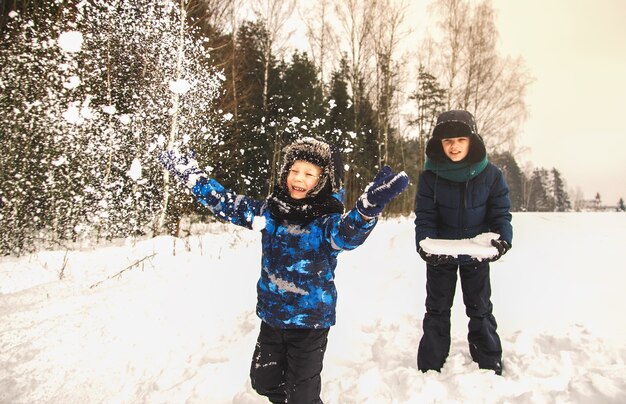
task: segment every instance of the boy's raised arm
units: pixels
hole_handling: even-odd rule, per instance
[[[357,201],[356,207],[359,212],[365,218],[371,218],[376,217],[381,214],[385,206],[392,200],[405,190],[409,183],[408,175],[403,171],[395,174],[389,166],[384,166],[377,174],[372,182],[366,188],[364,192]]]
[[[392,200],[405,190],[410,180],[404,171],[395,174],[389,166],[386,166],[381,169],[356,202],[356,207],[343,216],[341,221],[331,228],[330,235],[333,248],[337,250],[348,250],[353,249],[362,244],[375,226],[377,217],[381,214],[385,206]]]
[[[167,171],[179,181],[188,187],[199,202],[206,206],[215,215],[219,218],[244,227],[251,228],[255,216],[259,216],[264,202],[253,199],[243,195],[239,195],[230,190],[225,188],[218,182],[207,175],[198,165],[197,161],[190,155],[184,155],[174,150],[169,150],[159,154],[159,160]]]

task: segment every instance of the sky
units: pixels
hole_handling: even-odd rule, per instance
[[[613,309],[626,306],[623,286],[626,281],[622,252],[626,239],[626,215],[619,213],[582,213],[513,213],[514,238],[512,250],[491,265],[492,302],[503,349],[503,376],[481,369],[471,360],[467,340],[467,319],[459,285],[452,310],[452,341],[450,354],[440,374],[434,371],[423,374],[416,369],[416,353],[421,335],[425,296],[425,265],[415,251],[414,226],[411,217],[382,220],[362,246],[339,255],[335,281],[338,291],[337,324],[331,327],[322,375],[322,398],[326,404],[502,403],[521,404],[548,403],[626,403],[626,321]],[[255,314],[256,285],[260,272],[261,232],[221,223],[197,224],[188,237],[175,239],[168,236],[120,240],[98,244],[80,243],[18,257],[0,256],[0,403],[22,404],[91,403],[118,403],[259,404],[268,403],[251,389],[248,373],[260,322]]]
[[[523,58],[535,79],[527,96],[530,114],[520,138],[520,144],[529,147],[528,160],[544,168],[555,167],[563,174],[569,187],[582,189],[586,199],[592,199],[598,191],[604,203],[616,203],[620,197],[626,198],[626,125],[621,124],[624,116],[626,85],[626,0],[527,0],[523,1],[493,0],[493,6],[498,12],[497,24],[500,34],[501,53]]]

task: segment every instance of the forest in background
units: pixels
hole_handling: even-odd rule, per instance
[[[383,164],[409,173],[411,187],[387,208],[386,215],[405,215],[412,212],[418,177],[423,165],[425,144],[438,113],[455,107],[473,112],[492,161],[503,170],[509,183],[513,211],[563,211],[583,209],[582,202],[569,196],[565,182],[556,168],[520,167],[516,160],[516,139],[528,114],[524,96],[533,79],[520,58],[504,57],[498,53],[494,10],[489,1],[433,0],[433,25],[438,34],[404,51],[406,1],[376,0],[322,0],[315,2],[288,0],[229,1],[221,0],[44,0],[22,1],[2,2],[0,36],[0,253],[21,254],[42,245],[53,246],[85,238],[96,240],[144,234],[185,235],[184,218],[208,219],[207,212],[165,174],[154,156],[171,147],[194,151],[202,167],[227,188],[261,199],[272,191],[284,146],[302,135],[320,136],[337,145],[344,154],[346,203],[349,208]],[[295,14],[303,17],[308,44],[305,50],[290,45],[289,24]]]

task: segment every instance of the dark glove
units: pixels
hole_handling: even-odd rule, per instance
[[[498,251],[497,255],[486,260],[488,262],[492,262],[497,260],[501,258],[511,247],[511,246],[507,241],[499,239],[493,239],[492,238],[491,243]]]
[[[168,171],[181,182],[191,188],[196,184],[197,180],[201,177],[206,177],[206,174],[198,166],[198,164],[192,154],[184,155],[176,150],[168,150],[161,153],[158,157],[158,159],[167,171]]]
[[[395,174],[389,166],[384,166],[377,174],[374,179],[366,188],[364,192],[357,201],[356,208],[363,216],[372,218],[378,216],[383,210],[385,205],[405,190],[408,185],[409,181],[407,174],[403,171],[399,173]]]
[[[421,247],[417,249],[421,258],[427,263],[434,266],[453,264],[457,263],[457,258],[453,257],[455,256],[447,255],[432,254],[425,252]]]

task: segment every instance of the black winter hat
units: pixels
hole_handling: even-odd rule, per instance
[[[442,139],[457,137],[466,137],[470,138],[470,150],[467,158],[470,163],[475,163],[483,159],[486,155],[486,150],[483,139],[478,133],[476,123],[473,116],[470,112],[463,110],[451,110],[442,113],[438,116],[436,125],[433,129],[431,139],[427,142],[426,149],[426,154],[430,159],[442,161],[446,159],[441,143]]]
[[[280,174],[279,185],[285,189],[287,189],[286,179],[293,164],[296,160],[301,160],[309,162],[318,166],[323,170],[317,186],[311,190],[310,195],[314,196],[320,193],[331,193],[338,192],[341,188],[344,169],[341,154],[337,148],[323,140],[310,137],[305,137],[295,141],[283,149],[284,156],[283,163]]]
[[[460,137],[470,137],[478,133],[475,121],[473,116],[470,112],[463,110],[451,110],[442,113],[438,116],[437,121],[432,133],[432,137],[440,140],[445,138]]]

